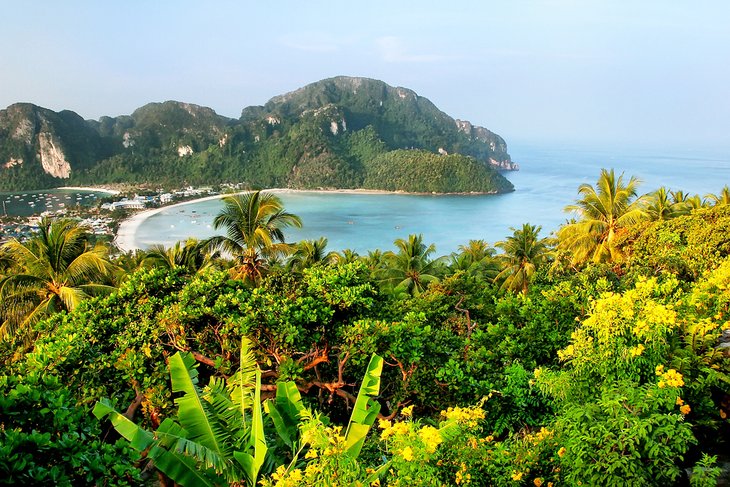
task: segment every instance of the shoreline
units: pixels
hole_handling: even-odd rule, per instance
[[[106,194],[116,195],[120,194],[120,191],[101,187],[85,187],[67,186],[55,188],[53,189],[62,190],[85,191],[108,193]]]
[[[225,197],[254,191],[252,190],[232,192],[198,198],[141,211],[121,221],[113,241],[117,248],[123,252],[131,252],[142,248],[135,244],[135,238],[138,228],[149,218],[165,210],[185,205],[220,199]],[[408,192],[366,189],[329,189],[305,190],[285,188],[260,189],[262,192],[279,193],[326,193],[372,195],[399,195],[422,196],[493,196],[501,193],[412,193]]]
[[[113,241],[117,248],[123,252],[129,252],[142,248],[135,244],[135,238],[137,230],[142,223],[152,216],[165,210],[189,204],[219,199],[236,193],[213,195],[181,202],[141,211],[121,221],[118,228]]]

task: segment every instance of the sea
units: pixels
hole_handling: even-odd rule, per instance
[[[603,150],[587,147],[562,145],[512,144],[509,151],[521,170],[504,174],[515,186],[515,192],[498,195],[431,195],[326,193],[318,192],[284,192],[278,194],[287,210],[301,217],[303,228],[285,230],[287,241],[328,238],[328,250],[352,249],[362,255],[373,249],[392,250],[396,239],[407,239],[409,234],[422,234],[425,242],[436,246],[436,255],[447,255],[473,239],[483,239],[491,245],[507,237],[524,223],[541,226],[541,236],[547,237],[572,216],[563,209],[574,202],[581,184],[595,184],[602,168],[613,169],[627,180],[634,175],[640,180],[639,194],[651,192],[662,186],[692,194],[719,193],[723,186],[730,184],[730,150],[613,148]],[[150,217],[138,227],[135,244],[141,249],[156,244],[170,245],[190,237],[202,239],[217,234],[211,223],[222,207],[220,199],[169,208]]]
[[[288,211],[301,217],[303,228],[284,230],[288,242],[327,237],[329,250],[351,249],[363,255],[374,249],[391,250],[395,239],[407,239],[409,234],[422,234],[425,242],[436,246],[436,255],[447,255],[473,239],[482,239],[492,245],[510,235],[524,223],[540,226],[542,236],[548,236],[572,216],[563,209],[574,202],[581,184],[595,184],[602,168],[612,168],[627,179],[634,175],[641,181],[639,193],[652,192],[661,186],[691,194],[719,193],[723,186],[730,184],[730,150],[679,148],[619,148],[601,149],[574,145],[511,143],[510,154],[521,170],[503,173],[515,186],[515,192],[498,195],[435,195],[369,194],[295,191],[278,193]],[[135,246],[146,249],[155,244],[171,245],[191,237],[202,239],[220,233],[213,229],[212,221],[222,207],[221,200],[208,200],[164,209],[141,223],[135,235]],[[99,192],[67,190],[0,193],[6,214],[26,216],[44,211],[90,204],[107,195]]]
[[[0,193],[0,216],[14,216],[27,217],[40,214],[47,211],[52,212],[65,209],[72,209],[77,206],[88,206],[95,205],[99,198],[111,196],[106,192],[66,189],[52,189],[50,190],[42,190],[4,193]]]

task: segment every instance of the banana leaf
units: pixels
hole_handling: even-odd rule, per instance
[[[382,357],[374,354],[371,358],[366,370],[347,428],[345,438],[346,453],[355,459],[360,452],[366,436],[370,428],[375,421],[380,411],[381,406],[374,398],[379,394],[380,386],[380,377],[382,372],[383,362]]]

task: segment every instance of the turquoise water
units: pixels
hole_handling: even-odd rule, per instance
[[[0,193],[0,215],[15,216],[26,216],[37,215],[47,211],[54,211],[66,208],[73,208],[77,205],[86,206],[95,204],[98,198],[109,196],[109,194],[91,191],[65,190],[56,189],[52,190],[29,191],[12,193]]]
[[[279,194],[287,210],[301,216],[304,227],[286,231],[288,241],[327,237],[329,250],[352,249],[362,254],[376,248],[384,250],[393,249],[393,240],[421,232],[426,242],[435,244],[439,255],[447,254],[472,239],[483,239],[491,244],[511,234],[510,227],[518,227],[527,222],[542,226],[545,237],[569,217],[562,209],[574,201],[578,186],[583,183],[594,184],[602,167],[637,176],[643,181],[639,192],[650,192],[662,185],[690,193],[718,193],[724,185],[730,184],[730,151],[699,151],[625,150],[621,152],[559,147],[553,148],[515,144],[510,152],[521,167],[521,171],[505,173],[515,186],[516,192],[504,195],[468,196],[420,196],[391,194],[373,195],[303,192]],[[205,238],[214,235],[212,220],[222,206],[220,200],[190,204],[166,210],[146,220],[137,231],[136,244],[144,249],[155,243],[171,244],[189,237]]]

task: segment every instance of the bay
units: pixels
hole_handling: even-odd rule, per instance
[[[542,226],[542,235],[546,236],[557,229],[570,215],[563,212],[564,207],[574,202],[580,184],[594,184],[602,168],[613,168],[627,179],[633,175],[641,180],[640,193],[652,192],[661,186],[694,194],[719,193],[723,186],[730,183],[730,151],[717,150],[614,148],[604,150],[580,147],[513,144],[510,153],[520,165],[520,171],[505,173],[517,189],[512,193],[501,195],[459,195],[431,196],[392,194],[359,194],[304,192],[284,192],[279,194],[287,210],[300,216],[303,222],[303,229],[290,229],[285,232],[288,241],[327,237],[329,250],[352,249],[362,254],[374,249],[392,250],[395,238],[406,238],[410,234],[423,234],[425,243],[435,243],[438,255],[448,254],[472,239],[483,239],[492,244],[511,234],[510,228],[529,223]],[[215,234],[211,222],[222,206],[220,199],[188,204],[164,210],[150,217],[139,226],[135,238],[136,247],[146,248],[157,243],[168,245],[188,237],[205,238]]]
[[[40,214],[46,211],[53,212],[59,210],[73,208],[77,205],[86,206],[96,205],[98,199],[110,195],[103,192],[91,190],[57,189],[41,190],[8,193],[0,193],[0,215],[27,217]]]

